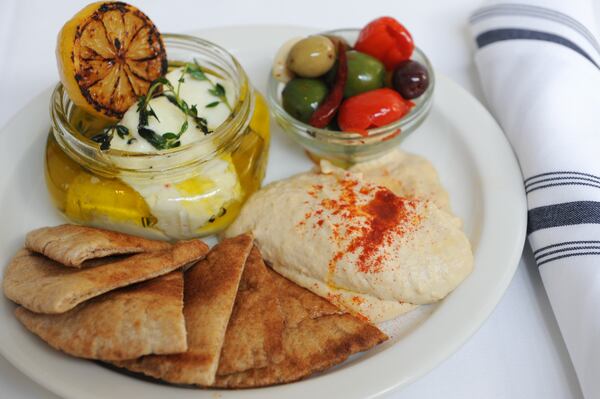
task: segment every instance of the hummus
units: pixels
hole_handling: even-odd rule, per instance
[[[387,188],[367,181],[361,174],[342,170],[325,163],[320,171],[308,172],[268,185],[250,198],[237,219],[226,232],[227,237],[251,231],[264,257],[276,271],[300,285],[375,322],[387,320],[412,309],[415,305],[431,303],[441,299],[454,289],[471,271],[473,262],[470,244],[460,227],[461,221],[435,203],[448,208],[447,196],[436,188],[437,176],[431,166],[432,175],[425,179],[416,171],[405,174],[414,176],[393,186],[398,192],[415,194],[401,198]],[[393,184],[395,179],[375,174],[375,168],[361,166],[373,182],[386,177]],[[416,165],[425,165],[418,158],[406,157]],[[432,192],[438,192],[437,200],[424,198]],[[388,168],[392,171],[401,168],[390,161]],[[406,154],[398,152],[391,161]]]
[[[438,174],[431,162],[421,156],[397,150],[389,153],[378,159],[354,165],[349,171],[362,174],[363,178],[370,182],[387,187],[397,195],[405,197],[413,197],[431,200],[440,209],[451,212],[448,194],[439,181]]]

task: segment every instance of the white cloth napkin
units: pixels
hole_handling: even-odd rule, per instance
[[[491,110],[503,128],[517,155],[523,174],[528,203],[528,237],[546,290],[586,398],[600,398],[600,45],[594,31],[593,0],[556,0],[536,1],[526,0],[519,3],[493,3],[475,12],[470,19],[473,34],[478,48],[475,58],[485,96]]]

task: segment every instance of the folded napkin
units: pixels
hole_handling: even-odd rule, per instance
[[[521,166],[528,203],[528,238],[546,290],[586,398],[600,398],[600,48],[595,31],[593,0],[565,0],[525,1],[518,3],[493,3],[475,12],[470,19],[473,34],[478,48],[475,58],[485,96],[489,106],[510,140]]]

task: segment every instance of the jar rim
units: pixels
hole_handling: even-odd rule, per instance
[[[226,64],[230,71],[226,71],[215,65],[211,65],[234,80],[236,88],[236,103],[230,115],[226,120],[213,130],[209,137],[213,140],[214,146],[206,146],[206,140],[198,140],[179,147],[151,152],[135,152],[110,148],[106,150],[100,150],[99,144],[82,134],[69,120],[69,110],[73,105],[61,82],[57,83],[51,96],[50,113],[54,136],[61,146],[77,146],[76,153],[88,162],[95,163],[104,163],[104,167],[128,171],[143,172],[147,169],[123,168],[109,160],[117,158],[139,159],[149,161],[143,164],[148,164],[155,160],[172,157],[200,149],[213,147],[213,151],[201,151],[195,152],[195,157],[187,163],[174,165],[172,169],[204,162],[220,154],[228,149],[232,143],[237,141],[242,135],[250,121],[254,106],[253,88],[244,69],[234,56],[222,47],[214,43],[192,35],[164,33],[163,38],[167,50],[171,47],[185,46],[187,50],[192,50]],[[100,155],[96,158],[92,159],[89,154]],[[153,173],[157,170],[146,170]],[[71,154],[74,148],[69,148]],[[102,164],[96,166],[102,169]],[[171,168],[164,168],[162,172]]]

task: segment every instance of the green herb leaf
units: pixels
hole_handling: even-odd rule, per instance
[[[181,129],[180,127],[180,132],[178,133],[178,137],[179,137],[186,131],[188,127],[188,123],[187,118],[182,125]]]
[[[102,132],[90,138],[95,142],[100,144],[100,148],[103,152],[109,149],[115,130],[121,139],[130,134],[128,128],[122,125],[116,124],[115,125],[111,125],[103,129]]]
[[[160,124],[160,121],[158,117],[152,107],[148,107],[146,111],[148,119],[150,117],[154,117]]]
[[[201,117],[195,117],[194,120],[196,124],[196,127],[200,129],[203,133],[205,135],[207,135],[213,132],[213,131],[208,128],[208,124],[206,119]]]
[[[106,136],[106,134],[105,133],[101,133],[96,135],[92,137],[91,136],[91,140],[97,143],[100,143],[104,141]]]
[[[220,104],[220,101],[215,101],[210,103],[205,106],[207,108],[211,108],[215,107]]]
[[[174,105],[178,107],[179,107],[179,103],[177,98],[173,95],[169,94],[164,94],[164,95],[167,99],[170,102]]]
[[[138,97],[136,112],[137,111],[139,114],[141,111],[145,106],[145,97],[143,96],[142,96]]]
[[[216,83],[214,87],[211,89],[209,89],[209,93],[217,97],[223,97],[225,94],[225,89],[220,83]]]
[[[167,86],[169,89],[173,89],[173,85],[171,83],[166,77],[162,76],[153,81],[151,85],[151,89],[154,86],[163,85]]]
[[[143,126],[138,126],[138,134],[151,144],[155,148],[160,150],[164,149],[165,141],[161,135],[159,135],[152,130]]]
[[[129,135],[129,130],[127,127],[118,124],[113,127],[116,129],[118,136],[122,139]]]
[[[208,78],[202,69],[202,67],[198,64],[196,60],[194,60],[194,63],[187,63],[185,67],[185,71],[194,79],[202,81],[209,80]]]
[[[189,70],[188,73],[191,77],[197,80],[201,81],[208,80],[208,79],[204,73],[205,72],[203,72],[199,70]]]

